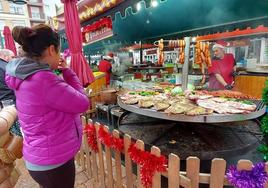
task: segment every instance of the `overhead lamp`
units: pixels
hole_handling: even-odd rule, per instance
[[[24,5],[28,3],[28,0],[8,0],[8,1],[13,3],[16,4],[20,5]]]
[[[138,12],[141,8],[141,5],[139,1],[136,6]]]
[[[151,2],[151,6],[154,7],[158,6],[158,2],[156,0],[152,0]]]

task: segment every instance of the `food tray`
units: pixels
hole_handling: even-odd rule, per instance
[[[206,115],[190,116],[182,114],[171,114],[171,115],[166,113],[157,111],[154,109],[139,108],[137,105],[130,105],[124,104],[120,98],[118,96],[117,101],[119,106],[124,109],[128,111],[147,116],[162,119],[170,120],[175,121],[186,122],[207,123],[222,123],[227,122],[242,121],[247,120],[254,119],[261,116],[266,112],[266,108],[265,104],[261,101],[257,100],[250,100],[255,103],[257,107],[255,111],[245,114],[220,114],[214,113],[210,115]]]

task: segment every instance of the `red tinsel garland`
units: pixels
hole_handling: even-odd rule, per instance
[[[130,157],[133,161],[139,165],[140,165],[140,169],[141,179],[142,183],[145,188],[150,188],[152,185],[152,179],[155,173],[158,172],[163,172],[167,171],[167,161],[166,157],[162,155],[159,157],[156,156],[150,153],[151,152],[143,151],[141,150],[136,147],[135,144],[131,144],[131,145],[128,150]]]
[[[102,143],[109,148],[111,148],[118,151],[122,151],[124,148],[123,139],[113,137],[112,135],[104,130],[103,126],[102,125],[99,129],[98,134],[98,138],[101,142]]]
[[[88,144],[94,152],[98,152],[97,142],[97,138],[95,126],[93,125],[87,125],[86,127],[85,125],[84,132],[86,133],[87,137]]]

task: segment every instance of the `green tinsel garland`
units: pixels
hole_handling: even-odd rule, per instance
[[[268,114],[264,116],[261,121],[261,130],[263,134],[264,135],[268,135]]]
[[[268,161],[268,146],[264,144],[262,144],[256,149],[264,155],[263,159],[266,161]]]
[[[268,136],[268,114],[267,114],[262,118],[261,123],[261,130],[264,136]],[[268,145],[267,145],[268,143],[266,143],[261,145],[260,145],[257,150],[263,154],[264,155],[263,159],[266,161],[268,161]],[[268,106],[268,81],[267,79],[265,86],[264,91],[263,89],[262,99],[264,103]]]
[[[264,90],[263,91],[262,97],[263,101],[267,106],[268,104],[268,81],[267,79]]]

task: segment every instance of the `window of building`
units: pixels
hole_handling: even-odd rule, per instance
[[[48,13],[50,12],[50,6],[49,5],[45,5],[44,8],[45,8],[45,12]]]
[[[24,14],[23,7],[22,5],[19,5],[12,3],[9,4],[10,9],[10,13],[23,15]]]
[[[46,18],[47,20],[50,16],[51,18],[51,13],[50,6],[49,5],[45,5],[44,8],[44,10]]]
[[[36,18],[40,19],[41,18],[40,11],[39,7],[31,7],[31,12],[32,18]]]
[[[12,23],[13,23],[13,27],[16,26],[24,26],[25,28],[26,24],[24,20],[13,20]]]

